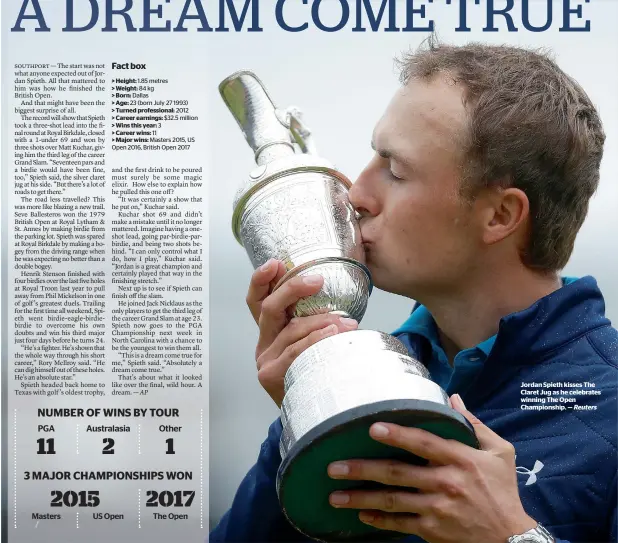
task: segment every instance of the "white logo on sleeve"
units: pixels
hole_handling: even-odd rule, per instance
[[[544,466],[543,462],[536,460],[532,471],[525,467],[516,467],[516,473],[521,474],[527,475],[529,476],[525,484],[526,486],[534,484],[537,480],[537,476],[536,474],[540,472]]]

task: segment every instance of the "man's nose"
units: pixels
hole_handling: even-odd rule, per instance
[[[376,199],[371,190],[371,170],[368,166],[361,173],[350,189],[348,194],[350,202],[357,214],[357,219],[367,216],[372,216],[377,214],[378,210],[378,204]]]

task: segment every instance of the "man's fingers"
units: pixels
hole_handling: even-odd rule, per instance
[[[285,372],[298,356],[309,347],[322,339],[339,333],[338,325],[334,324],[330,324],[324,328],[316,330],[300,340],[286,347],[278,358],[277,361],[281,370]]]
[[[257,324],[261,310],[261,304],[265,298],[269,295],[280,272],[280,268],[284,268],[282,263],[273,259],[271,259],[253,272],[246,298],[246,302]]]
[[[271,344],[262,354],[258,359],[258,369],[260,364],[259,358],[270,359],[274,359],[280,356],[287,347],[303,339],[313,332],[317,330],[323,329],[332,324],[337,326],[337,332],[344,332],[358,329],[358,323],[352,319],[345,319],[333,314],[328,313],[292,319]]]
[[[411,427],[405,427],[390,423],[375,423],[370,428],[370,436],[376,440],[392,446],[406,450],[435,464],[446,465],[454,464],[462,466],[470,464],[471,456],[480,452],[475,449],[452,439],[445,439],[423,429]]]
[[[436,498],[432,494],[414,493],[406,490],[394,489],[384,489],[386,490],[368,491],[359,490],[339,491],[334,492],[329,495],[329,500],[331,505],[338,508],[346,508],[366,510],[375,510],[394,513],[409,513],[426,514],[431,512],[432,505]]]
[[[408,463],[394,460],[347,460],[330,464],[328,468],[328,475],[335,479],[374,481],[390,486],[409,487],[424,490],[441,490],[442,480],[448,478],[443,466],[437,467],[416,466]]]
[[[310,346],[324,338],[334,335],[338,333],[337,325],[331,324],[326,327],[315,331],[311,333],[300,341],[288,346],[279,357],[274,359],[266,353],[258,358],[258,379],[260,383],[271,396],[279,407],[283,400],[283,387],[285,374],[290,366],[297,357],[301,353]]]
[[[296,303],[302,298],[315,294],[320,290],[324,280],[322,276],[316,275],[303,277],[296,277],[285,282],[275,291],[266,298],[261,304],[261,310],[258,322],[260,329],[257,351],[261,352],[271,345],[272,343],[287,324],[289,319],[287,308]]]
[[[379,529],[423,536],[426,530],[423,527],[423,521],[424,517],[412,514],[408,515],[399,513],[386,513],[374,510],[359,512],[359,520],[363,522]],[[429,537],[424,540],[430,541]]]
[[[513,456],[515,452],[512,444],[504,439],[488,427],[472,413],[468,411],[464,403],[459,394],[455,394],[450,398],[452,407],[466,418],[472,425],[482,450],[492,452],[500,455]]]

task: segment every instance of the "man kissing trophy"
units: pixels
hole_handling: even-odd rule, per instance
[[[327,476],[327,466],[334,461],[351,458],[389,458],[424,465],[427,461],[406,451],[373,440],[368,433],[372,423],[380,421],[421,428],[446,439],[454,439],[476,448],[480,448],[472,426],[460,413],[449,407],[447,394],[431,380],[424,365],[410,356],[403,343],[390,335],[378,331],[354,330],[327,337],[310,346],[295,359],[285,375],[281,417],[283,431],[280,443],[281,463],[277,476],[277,493],[282,510],[292,525],[307,536],[327,541],[381,540],[403,537],[401,533],[382,531],[360,522],[355,511],[330,507],[327,496],[334,491],[380,485],[361,481],[335,480]],[[297,108],[277,109],[260,80],[251,71],[239,71],[220,82],[219,92],[253,150],[257,165],[237,193],[234,201],[232,227],[236,239],[245,249],[255,270],[273,257],[284,263],[286,272],[275,286],[274,291],[294,276],[319,275],[325,277],[321,291],[296,303],[293,316],[300,317],[330,312],[361,322],[372,288],[371,276],[364,264],[364,253],[356,214],[347,197],[351,182],[328,162],[317,155],[311,136]]]

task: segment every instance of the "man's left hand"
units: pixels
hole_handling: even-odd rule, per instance
[[[370,429],[371,437],[380,442],[406,450],[429,461],[427,466],[418,466],[392,460],[346,460],[329,465],[328,472],[331,478],[374,481],[393,487],[411,487],[410,491],[397,488],[374,491],[355,490],[334,492],[330,496],[330,504],[339,508],[360,509],[359,520],[377,528],[418,535],[430,543],[505,543],[510,536],[522,533],[536,526],[537,522],[526,514],[519,498],[516,475],[515,452],[513,445],[499,436],[466,409],[460,397],[454,394],[450,401],[452,407],[464,415],[473,426],[481,446],[478,450],[454,440],[447,440],[421,429],[404,427],[389,423],[375,423]]]

